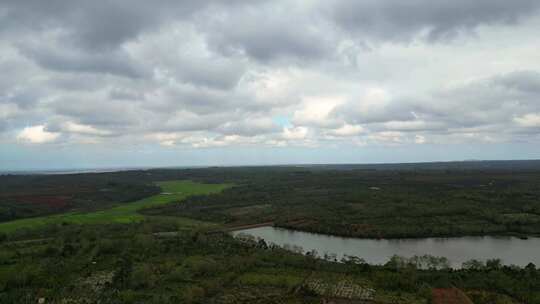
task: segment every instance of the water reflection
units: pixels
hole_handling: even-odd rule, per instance
[[[513,237],[469,237],[447,238],[400,239],[384,240],[362,239],[341,237],[303,232],[273,227],[260,227],[236,231],[232,235],[243,233],[264,239],[267,243],[274,243],[281,246],[288,244],[300,246],[306,251],[316,250],[321,256],[325,254],[335,254],[339,260],[346,255],[359,257],[371,264],[384,264],[394,255],[406,257],[429,255],[448,258],[453,268],[459,268],[463,262],[473,259],[484,261],[491,259],[501,259],[504,264],[524,266],[531,262],[540,266],[540,238],[529,238],[525,240]]]

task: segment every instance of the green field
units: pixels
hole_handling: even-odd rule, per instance
[[[138,213],[139,210],[165,204],[172,202],[181,200],[191,195],[199,195],[217,193],[231,186],[227,184],[203,184],[184,180],[179,181],[165,181],[155,183],[162,189],[162,193],[133,202],[119,205],[110,209],[100,211],[85,213],[72,212],[68,213],[39,217],[23,219],[0,223],[0,232],[8,233],[21,229],[32,229],[47,225],[67,223],[80,224],[124,223],[140,222],[146,217]],[[194,225],[201,222],[193,220],[178,218],[178,221],[184,222],[189,225]]]

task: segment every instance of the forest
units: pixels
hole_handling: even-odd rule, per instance
[[[444,261],[431,257],[418,257],[413,259],[393,258],[382,266],[367,265],[359,257],[349,257],[339,262],[317,258],[311,253],[277,247],[255,239],[235,239],[227,234],[210,234],[203,229],[182,230],[171,221],[149,221],[144,223],[124,225],[119,224],[101,225],[57,225],[38,232],[20,232],[4,237],[0,246],[0,303],[35,303],[43,299],[44,303],[322,303],[333,300],[339,303],[444,303],[436,301],[442,295],[449,294],[451,298],[461,296],[478,304],[505,303],[540,303],[540,270],[531,264],[524,268],[503,265],[497,260],[483,262],[469,261],[460,271],[444,268]],[[422,260],[427,261],[428,267],[417,267]],[[173,234],[164,234],[160,231],[179,231]],[[456,303],[471,303],[464,300]]]
[[[508,235],[527,236],[540,234],[540,170],[502,170],[498,169],[466,170],[374,170],[357,169],[346,170],[299,168],[261,169],[234,169],[226,179],[237,185],[213,196],[194,196],[178,204],[170,204],[157,209],[143,211],[148,214],[175,214],[196,219],[221,223],[231,227],[272,221],[275,226],[313,232],[346,236],[374,238],[406,238],[438,236],[491,235]]]
[[[279,246],[245,235],[233,236],[226,232],[240,226],[264,223],[304,231],[368,238],[412,238],[430,236],[511,235],[527,238],[540,235],[540,170],[533,165],[498,163],[464,165],[451,163],[426,166],[419,164],[401,166],[294,166],[134,170],[118,172],[59,175],[0,175],[0,207],[8,217],[1,218],[0,229],[0,303],[385,303],[475,303],[479,304],[540,303],[540,270],[532,263],[523,267],[507,265],[500,260],[468,261],[459,269],[452,269],[444,258],[425,255],[406,258],[395,256],[382,265],[368,265],[361,257],[347,256],[339,261],[335,256],[304,250],[296,246]],[[61,208],[52,207],[61,195],[67,203]]]

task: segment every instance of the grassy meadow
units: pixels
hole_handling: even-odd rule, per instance
[[[169,181],[155,182],[162,189],[162,193],[155,195],[130,203],[124,203],[106,210],[84,213],[72,212],[61,214],[23,219],[0,223],[0,232],[7,233],[22,229],[32,229],[47,225],[67,223],[80,224],[128,223],[137,222],[144,220],[145,216],[138,213],[139,210],[166,204],[184,199],[189,196],[194,195],[201,195],[217,193],[231,186],[227,184],[208,184],[198,183],[186,180],[179,180],[175,181]],[[199,221],[175,217],[178,222],[187,226],[195,226],[203,223]]]

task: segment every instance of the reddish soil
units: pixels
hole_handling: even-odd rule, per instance
[[[460,290],[456,288],[452,288],[444,289],[440,288],[436,288],[432,290],[432,302],[435,304],[473,304],[473,302]]]
[[[27,196],[20,196],[16,197],[16,201],[26,204],[31,204],[46,205],[52,209],[63,209],[68,207],[70,203],[71,197],[69,196],[59,196],[37,195],[29,195]]]
[[[324,298],[321,300],[321,304],[372,304],[376,302],[363,300],[350,299],[346,299],[328,298]]]
[[[7,197],[14,198],[30,196],[27,194],[32,192],[32,196],[71,196],[76,194],[85,193],[92,193],[98,191],[95,189],[83,187],[49,187],[51,188],[46,188],[32,189],[32,191],[28,191],[27,189],[23,190],[14,190],[7,193],[0,193],[0,197]]]

